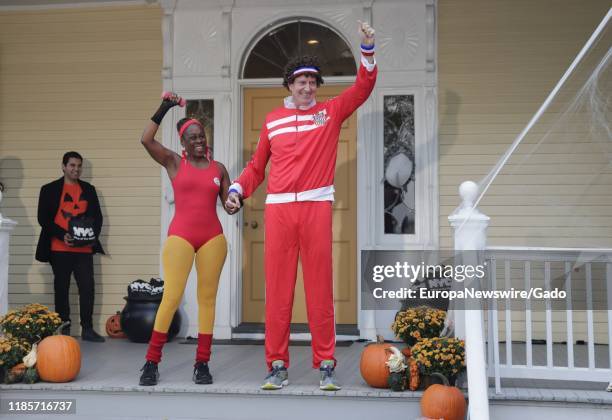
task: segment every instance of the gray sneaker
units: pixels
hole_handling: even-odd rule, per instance
[[[261,389],[266,390],[277,390],[289,384],[288,377],[288,372],[282,360],[276,360],[272,362],[272,370],[271,370],[261,386]]]
[[[320,389],[326,391],[336,391],[341,389],[341,387],[337,380],[335,376],[334,368],[335,362],[332,360],[322,360],[319,370],[320,370]]]

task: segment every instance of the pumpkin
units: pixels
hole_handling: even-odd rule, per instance
[[[449,383],[446,377],[438,373],[435,373],[431,375],[439,377],[443,380],[444,385],[436,384],[430,386],[423,394],[420,403],[422,416],[429,418],[452,420],[464,420],[466,412],[466,402],[463,393],[457,388],[453,386],[448,386]]]
[[[362,352],[360,362],[360,373],[367,384],[372,387],[379,388],[388,388],[388,380],[390,373],[386,365],[388,358],[388,354],[387,350],[393,345],[384,343],[382,336],[377,336],[377,343],[368,344]]]
[[[37,358],[37,367],[40,377],[43,381],[60,383],[72,381],[79,374],[81,363],[81,355],[79,343],[73,337],[61,335],[61,330],[65,324],[58,328],[54,334],[43,339],[38,345]]]
[[[109,317],[106,322],[106,332],[109,337],[114,338],[127,338],[127,336],[123,333],[120,320],[121,314],[118,310],[116,314]]]

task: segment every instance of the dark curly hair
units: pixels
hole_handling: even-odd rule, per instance
[[[323,79],[320,73],[320,67],[318,59],[316,56],[301,56],[290,59],[285,67],[284,72],[283,82],[283,86],[288,89],[288,85],[293,82],[294,77],[293,73],[297,68],[304,67],[314,67],[319,69],[319,73],[301,73],[304,74],[308,74],[313,75],[316,79],[317,83],[317,87],[324,83]]]

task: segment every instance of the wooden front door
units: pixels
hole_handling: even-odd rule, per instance
[[[356,113],[343,123],[340,135],[335,176],[335,202],[333,208],[333,268],[336,324],[357,324],[357,307],[356,200]],[[267,185],[265,180],[253,195],[244,202],[243,227],[243,267],[242,300],[242,322],[263,323],[265,319],[264,234],[264,210]],[[267,113],[282,105],[284,97],[289,94],[285,88],[249,88],[244,90],[243,151],[243,160],[245,164],[249,161],[256,147],[260,130]],[[303,286],[301,265],[299,265],[292,316],[292,323],[307,323],[305,300]],[[338,95],[346,86],[323,86],[318,89],[317,100],[322,101]]]

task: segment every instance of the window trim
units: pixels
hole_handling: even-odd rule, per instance
[[[375,100],[375,109],[379,110],[374,123],[375,134],[373,138],[377,139],[372,146],[371,152],[375,159],[373,171],[375,178],[376,185],[372,192],[373,212],[375,219],[375,249],[433,249],[437,247],[438,241],[438,208],[439,201],[437,194],[437,138],[429,132],[434,129],[428,126],[428,112],[436,112],[427,109],[425,86],[411,86],[400,88],[379,88],[376,93]],[[415,163],[415,234],[386,234],[384,228],[384,190],[383,186],[384,178],[384,96],[397,96],[400,95],[414,95]]]
[[[244,76],[247,62],[253,51],[259,42],[270,32],[288,24],[301,22],[314,24],[325,28],[336,34],[345,44],[350,51],[354,53],[352,44],[338,30],[321,20],[312,17],[294,16],[294,17],[283,19],[267,25],[259,31],[256,35],[252,37],[250,42],[242,55],[239,65],[238,80],[268,80],[264,78],[257,78],[249,79]],[[349,74],[349,76],[335,76],[338,77],[356,77]],[[358,70],[358,63],[356,60],[356,73]]]

